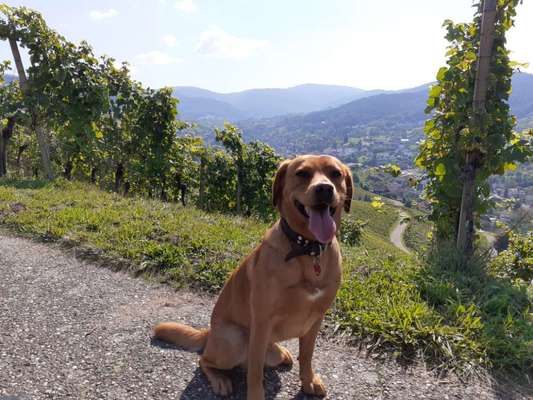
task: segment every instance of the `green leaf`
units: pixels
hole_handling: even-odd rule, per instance
[[[394,177],[398,177],[401,173],[401,168],[397,165],[389,165],[385,167],[384,171],[390,174]]]
[[[446,173],[446,168],[444,164],[442,163],[438,163],[435,169],[435,175],[440,179],[438,180],[442,181]]]
[[[433,86],[432,86],[429,93],[429,97],[432,98],[436,98],[440,95],[442,88],[440,85],[435,85]]]
[[[442,67],[438,70],[437,77],[436,75],[437,80],[442,81],[445,77],[446,73],[448,70],[448,68],[446,67]]]

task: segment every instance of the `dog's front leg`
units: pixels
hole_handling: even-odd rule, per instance
[[[271,332],[270,322],[261,316],[252,314],[252,322],[248,350],[247,388],[247,400],[264,400],[264,392],[263,381],[265,358]]]
[[[320,376],[314,373],[312,366],[312,359],[317,335],[319,331],[322,321],[320,318],[309,330],[305,335],[299,338],[299,353],[300,377],[304,393],[317,396],[325,396],[326,392],[325,387],[321,380]]]

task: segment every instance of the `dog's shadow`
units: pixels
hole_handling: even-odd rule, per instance
[[[235,368],[227,373],[231,378],[233,386],[233,392],[231,396],[222,397],[214,394],[206,377],[198,366],[191,380],[181,394],[179,400],[241,400],[246,399],[246,371],[241,368]],[[265,368],[265,382],[266,400],[274,400],[282,388],[280,373],[285,373],[290,371],[290,367],[283,366],[275,368]],[[165,349],[180,351],[188,351],[180,347],[154,339],[151,340],[151,345]],[[314,398],[307,396],[300,391],[296,396],[291,397],[290,400],[306,400]]]

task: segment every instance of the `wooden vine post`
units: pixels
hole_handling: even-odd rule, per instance
[[[488,80],[492,53],[494,31],[495,27],[497,0],[484,0],[480,34],[480,45],[478,55],[477,67],[474,91],[473,106],[474,125],[482,132],[486,130],[484,119]],[[458,250],[466,256],[470,256],[473,252],[474,234],[474,211],[476,187],[476,172],[481,161],[481,154],[479,150],[475,149],[468,152],[465,159],[464,178],[456,245]]]

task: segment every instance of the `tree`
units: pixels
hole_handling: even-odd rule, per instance
[[[182,204],[186,206],[186,195],[192,191],[192,189],[199,186],[198,178],[200,170],[200,164],[198,161],[205,151],[204,143],[202,138],[188,135],[178,137],[174,140],[170,154],[170,165],[169,176],[167,180],[173,201],[181,200]]]
[[[515,163],[526,160],[531,153],[527,138],[513,131],[516,119],[509,115],[508,97],[510,92],[513,67],[505,47],[505,33],[512,26],[518,0],[512,0],[505,2],[499,1],[494,20],[494,32],[484,107],[473,107],[476,88],[476,75],[479,68],[477,61],[480,48],[482,4],[478,7],[473,23],[455,24],[448,19],[444,24],[447,30],[446,37],[450,43],[447,53],[447,66],[439,69],[437,76],[438,83],[430,88],[426,111],[432,113],[432,118],[426,121],[424,131],[426,136],[415,163],[427,171],[428,181],[426,195],[432,207],[432,218],[435,223],[437,240],[452,240],[457,242],[458,237],[463,189],[471,191],[470,202],[472,209],[462,226],[471,224],[472,232],[474,215],[484,212],[489,205],[488,200],[490,193],[487,178],[493,174],[501,174],[515,167]],[[461,248],[470,252],[471,244]],[[478,83],[478,92],[482,89]]]
[[[22,101],[22,97],[18,81],[14,80],[6,84],[4,77],[5,70],[9,69],[10,63],[6,61],[0,64],[0,119],[4,125],[1,131],[0,138],[0,177],[7,174],[8,149],[16,129],[16,125],[27,124],[28,120],[27,116],[27,112]]]
[[[71,179],[72,171],[77,162],[91,169],[97,157],[97,142],[102,139],[103,133],[97,129],[97,123],[105,111],[109,109],[109,95],[108,83],[101,71],[100,64],[93,54],[92,49],[86,42],[82,42],[77,46],[69,42],[65,42],[63,51],[62,72],[56,81],[58,86],[53,93],[59,97],[50,101],[51,110],[47,113],[50,126],[54,128],[59,140],[59,156],[64,169],[65,178]]]
[[[5,19],[0,21],[0,38],[9,42],[19,78],[20,86],[22,92],[25,98],[31,106],[32,122],[39,144],[42,162],[42,166],[48,179],[53,179],[53,173],[50,161],[49,147],[47,135],[37,104],[31,101],[32,94],[34,93],[32,84],[27,78],[18,47],[19,40],[29,51],[32,63],[39,60],[36,56],[35,51],[42,43],[49,43],[54,39],[54,35],[49,29],[39,13],[24,7],[16,8],[9,7],[5,4],[0,4],[0,12],[5,15]]]
[[[221,187],[229,193],[234,193],[234,197],[227,200],[224,210],[233,210],[237,213],[249,215],[254,214],[266,217],[273,213],[270,201],[270,194],[273,176],[281,159],[270,146],[260,142],[245,143],[242,137],[242,132],[236,127],[226,122],[223,129],[215,129],[216,140],[224,146],[227,154],[215,153],[207,161],[209,171],[217,168],[217,188],[209,188],[210,192],[216,191],[218,196],[222,195],[219,191]],[[224,164],[229,162],[229,166]]]
[[[271,193],[274,175],[281,160],[272,147],[259,141],[255,141],[245,145],[246,155],[244,162],[245,178],[243,184],[243,202],[245,206],[245,213],[248,215],[254,214],[263,217],[268,217],[274,214],[275,210],[272,208]]]
[[[173,97],[171,88],[163,88],[158,90],[146,89],[141,94],[138,113],[132,128],[133,138],[132,142],[136,150],[136,156],[130,164],[136,181],[137,189],[146,188],[147,195],[154,196],[153,191],[157,189],[161,198],[167,200],[168,179],[171,171],[171,154],[176,137],[176,132],[187,127],[187,124],[176,119],[177,115],[177,99]]]
[[[245,145],[242,136],[242,132],[236,127],[228,123],[224,123],[224,129],[215,129],[215,136],[217,141],[222,143],[233,160],[236,171],[236,191],[235,195],[236,207],[236,212],[241,214],[242,193],[245,177],[244,178],[245,172],[244,159]]]
[[[97,144],[101,153],[100,159],[104,168],[111,169],[113,176],[113,188],[115,192],[119,192],[123,186],[129,161],[133,159],[137,151],[134,142],[134,135],[133,131],[138,114],[143,90],[140,84],[130,79],[130,72],[127,64],[123,63],[120,68],[115,67],[113,59],[103,58],[100,67],[107,83],[108,91],[108,108],[102,115],[96,124],[101,137]],[[99,168],[95,164],[93,170]]]

